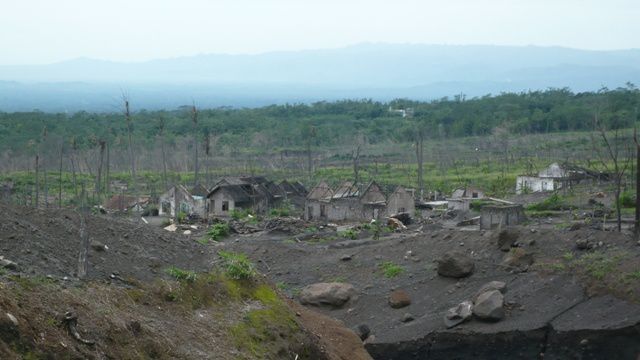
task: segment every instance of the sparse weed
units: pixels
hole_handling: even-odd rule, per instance
[[[197,276],[195,272],[178,268],[174,266],[172,266],[167,269],[166,270],[167,275],[168,274],[177,280],[182,281],[192,282],[196,280]]]
[[[390,261],[386,261],[381,264],[380,263],[380,267],[384,276],[388,278],[393,278],[403,273],[406,270],[401,266],[396,264]]]
[[[244,254],[241,254],[230,252],[221,251],[217,254],[222,258],[223,262],[222,267],[223,267],[227,276],[233,279],[239,280],[246,279],[251,279],[256,275],[255,266]]]

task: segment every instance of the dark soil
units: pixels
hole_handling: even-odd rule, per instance
[[[497,232],[448,229],[392,234],[379,240],[341,240],[322,243],[295,242],[277,237],[240,237],[228,239],[223,247],[246,253],[259,264],[259,268],[295,298],[300,288],[315,282],[340,281],[353,284],[359,292],[358,299],[342,309],[318,309],[353,328],[366,323],[375,337],[368,341],[367,348],[376,359],[489,359],[536,358],[543,352],[546,358],[633,359],[640,353],[640,278],[636,278],[640,265],[640,248],[630,235],[586,229],[572,231],[520,228],[513,229],[517,236],[516,245],[533,255],[534,264],[514,269],[502,264],[506,253],[497,246]],[[484,283],[498,279],[507,283],[505,298],[507,317],[498,323],[488,323],[474,320],[449,330],[444,327],[443,316],[446,310],[471,297]],[[436,260],[449,250],[463,251],[475,260],[475,272],[470,277],[459,279],[440,277],[436,271]],[[402,289],[409,293],[412,303],[407,308],[393,309],[388,304],[388,297],[393,289]],[[404,271],[396,277],[386,278],[380,266],[385,262],[391,262],[402,267]],[[574,242],[582,237],[597,245],[589,251],[577,250]],[[416,318],[412,322],[402,322],[403,315],[408,312]],[[618,338],[620,341],[595,341],[596,338]],[[352,260],[343,261],[347,254]]]

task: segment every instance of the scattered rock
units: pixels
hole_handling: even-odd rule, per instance
[[[391,229],[398,230],[402,230],[406,229],[406,227],[401,221],[393,217],[388,219],[387,224]]]
[[[190,235],[192,233],[191,230],[186,230],[182,233],[185,235]]]
[[[522,268],[527,267],[532,264],[533,264],[534,260],[533,254],[528,252],[521,248],[512,248],[505,256],[503,260],[503,264],[510,267],[517,268]]]
[[[401,321],[405,323],[413,321],[416,318],[410,313],[405,313],[402,318]]]
[[[12,315],[6,312],[6,316],[0,316],[0,339],[8,343],[18,340],[20,338],[20,334],[18,326],[18,322],[16,318]]]
[[[474,303],[473,310],[473,314],[480,319],[491,321],[498,321],[504,318],[504,311],[503,306],[504,298],[501,292],[497,290],[492,290],[480,294]]]
[[[342,261],[348,261],[352,260],[352,256],[350,255],[344,255],[339,259]]]
[[[579,222],[575,222],[577,223],[572,223],[568,230],[571,231],[576,231],[580,229],[584,226],[584,224]]]
[[[393,215],[390,217],[399,220],[404,225],[410,225],[412,222],[412,218],[410,214],[405,212],[403,213],[401,213]]]
[[[506,287],[506,283],[501,281],[491,281],[491,282],[484,284],[476,293],[473,297],[472,301],[476,301],[479,296],[483,293],[494,290],[500,291],[503,295],[505,293],[507,289]]]
[[[169,225],[165,227],[164,226],[164,230],[171,232],[175,232],[177,230],[177,226],[174,224],[170,224],[172,225]]]
[[[341,307],[355,296],[355,289],[351,284],[334,282],[332,283],[318,283],[309,285],[302,289],[300,296],[300,303],[304,305],[326,306],[337,307]]]
[[[19,323],[16,317],[10,313],[6,313],[7,318],[13,323],[13,325],[17,327],[19,324]]]
[[[499,249],[503,251],[509,251],[511,247],[513,247],[518,240],[519,234],[517,230],[511,228],[507,228],[500,231],[497,236],[497,244]]]
[[[472,274],[474,269],[474,262],[469,256],[461,252],[453,251],[444,254],[438,261],[437,271],[439,275],[447,277],[460,278],[468,276]]]
[[[0,257],[0,267],[15,271],[19,270],[17,269],[19,268],[17,263],[3,257]]]
[[[576,240],[576,246],[578,250],[587,250],[593,248],[593,245],[588,239],[584,238],[579,238],[581,239]]]
[[[371,333],[369,326],[368,326],[365,324],[359,324],[354,330],[354,331],[360,338],[363,341],[367,339]]]
[[[389,304],[392,308],[396,309],[405,307],[411,304],[411,300],[407,292],[403,290],[399,289],[397,289],[392,292],[389,298]]]
[[[91,245],[90,243],[92,249],[98,252],[102,252],[107,250],[108,248],[107,246],[99,242],[94,240],[95,241],[91,241]]]
[[[462,323],[471,317],[472,313],[472,309],[473,305],[471,301],[468,300],[461,303],[455,307],[448,309],[444,317],[444,322],[448,329],[456,326]]]

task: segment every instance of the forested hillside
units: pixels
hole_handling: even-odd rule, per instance
[[[305,104],[276,105],[252,109],[219,108],[215,109],[199,109],[197,136],[203,140],[212,136],[216,137],[216,145],[251,149],[258,152],[281,148],[295,149],[305,145],[312,126],[313,145],[322,147],[351,142],[355,135],[365,136],[367,142],[373,144],[387,141],[398,142],[410,141],[417,129],[423,130],[432,138],[450,138],[491,134],[499,127],[515,134],[591,130],[596,113],[607,128],[627,127],[638,119],[639,90],[631,84],[626,88],[611,90],[604,89],[598,92],[573,93],[565,88],[515,94],[511,93],[470,99],[459,96],[431,102],[420,102],[400,99],[387,103],[364,100],[351,100]],[[15,155],[27,152],[41,142],[44,129],[49,135],[68,142],[75,140],[79,149],[94,147],[100,139],[118,146],[127,132],[124,118],[121,112],[105,113],[78,112],[73,114],[32,112],[0,113],[0,151],[10,151]],[[174,111],[135,111],[135,99],[130,99],[133,112],[133,132],[137,146],[145,147],[152,146],[161,132],[161,123],[165,124],[164,135],[169,143],[175,143],[182,137],[194,135],[190,115],[191,105]],[[404,118],[389,109],[414,109],[414,116]]]
[[[108,180],[130,181],[132,161],[140,183],[148,185],[138,191],[157,192],[171,182],[192,182],[197,148],[200,172],[208,185],[218,176],[261,173],[277,178],[299,179],[311,183],[320,179],[352,178],[354,166],[358,166],[360,179],[416,186],[417,160],[416,143],[423,139],[424,184],[429,188],[447,189],[457,184],[478,183],[497,193],[511,190],[516,174],[532,170],[550,161],[573,160],[592,166],[598,163],[591,139],[595,118],[604,129],[630,129],[639,119],[640,91],[630,83],[626,88],[574,94],[566,89],[552,89],[540,92],[512,93],[468,99],[462,96],[430,102],[398,100],[387,103],[363,100],[281,105],[241,109],[229,108],[201,109],[190,105],[171,111],[136,110],[134,98],[129,99],[132,111],[127,123],[124,112],[57,114],[39,112],[17,113],[0,113],[0,171],[26,191],[35,187],[34,174],[36,170],[53,172],[85,176],[98,193],[108,187]],[[631,145],[630,131],[623,134]],[[71,186],[70,175],[66,175],[66,185]]]

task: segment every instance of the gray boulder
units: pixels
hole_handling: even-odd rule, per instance
[[[439,275],[447,277],[462,278],[471,275],[474,270],[474,262],[469,256],[461,252],[453,251],[444,254],[438,261],[437,271]]]
[[[1,268],[5,268],[10,270],[17,271],[19,267],[18,268],[18,264],[8,259],[6,259],[2,257],[0,257],[0,266]]]
[[[461,303],[455,307],[448,309],[444,317],[444,322],[448,329],[456,326],[460,324],[469,319],[472,315],[472,309],[473,305],[471,301],[468,300]]]
[[[505,314],[503,306],[504,302],[504,298],[501,292],[497,290],[490,290],[479,295],[474,304],[473,309],[473,314],[480,319],[490,321],[498,321],[504,318]]]
[[[484,284],[476,293],[471,300],[475,302],[479,296],[483,293],[493,290],[497,290],[501,292],[503,294],[505,293],[507,289],[506,287],[506,283],[501,281],[491,281],[491,282]]]
[[[341,307],[355,296],[356,292],[352,284],[332,282],[334,283],[318,283],[309,285],[302,289],[299,299],[301,304],[306,305]]]

